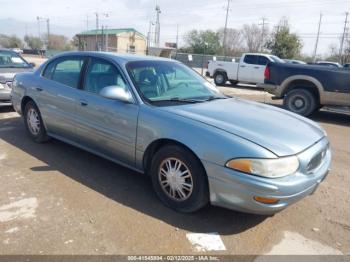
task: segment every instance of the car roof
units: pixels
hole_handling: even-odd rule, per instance
[[[13,50],[5,48],[1,48],[0,46],[0,51],[15,52]]]
[[[54,58],[62,57],[67,56],[80,56],[89,55],[97,57],[105,58],[109,58],[121,63],[125,63],[133,61],[167,61],[176,62],[178,61],[166,58],[151,56],[140,55],[128,54],[123,54],[108,52],[88,51],[72,51],[70,52],[64,52],[57,55]]]

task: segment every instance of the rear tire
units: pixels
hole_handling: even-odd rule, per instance
[[[49,136],[47,135],[45,127],[39,110],[35,103],[32,101],[30,101],[26,103],[23,117],[25,126],[28,134],[34,141],[38,143],[42,143],[47,141],[49,140]]]
[[[209,200],[209,194],[207,178],[204,168],[198,159],[188,150],[176,145],[169,145],[162,148],[154,155],[150,171],[150,174],[154,190],[161,201],[167,206],[179,212],[190,213],[198,210],[208,204]]]
[[[227,80],[227,76],[225,72],[219,72],[221,71],[214,73],[214,81],[217,86],[224,86],[226,83],[228,79]]]
[[[286,95],[283,101],[283,104],[286,109],[292,112],[296,113],[300,115],[307,116],[311,115],[317,108],[318,105],[317,100],[314,94],[313,95],[310,91],[303,89],[296,89],[289,91]]]

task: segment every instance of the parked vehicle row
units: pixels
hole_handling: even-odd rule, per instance
[[[73,52],[60,55],[46,62],[35,72],[18,74],[13,83],[12,100],[15,110],[23,116],[25,126],[30,137],[37,142],[43,142],[52,137],[81,148],[150,176],[156,194],[164,204],[180,212],[193,212],[210,203],[214,205],[256,214],[273,214],[313,193],[328,173],[331,157],[328,139],[323,129],[313,121],[272,106],[225,96],[198,74],[180,63],[172,60],[148,57],[120,55],[94,52]],[[259,58],[247,57],[252,61]]]
[[[255,84],[259,83],[263,83],[264,79],[264,72],[267,64],[271,62],[282,63],[286,63],[278,57],[271,55],[265,54],[251,53],[247,53],[242,55],[239,62],[209,61],[208,65],[207,76],[214,78],[215,84],[220,86],[226,84],[227,81],[234,85],[238,83],[238,82]]]

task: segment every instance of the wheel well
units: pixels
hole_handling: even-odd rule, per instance
[[[188,147],[185,145],[175,140],[169,139],[159,139],[157,140],[152,142],[147,148],[144,155],[143,160],[143,166],[146,174],[149,169],[151,165],[152,161],[152,157],[153,157],[155,153],[163,147],[169,145],[177,145],[184,148],[189,151],[198,159],[201,164],[203,168],[204,171],[205,169],[197,155]]]
[[[303,89],[309,91],[314,95],[318,102],[319,104],[320,100],[320,96],[319,91],[316,85],[310,81],[306,80],[294,80],[296,81],[292,81],[285,90],[282,96],[283,97],[290,91],[296,89]]]
[[[29,101],[33,101],[34,103],[34,100],[28,96],[26,96],[22,99],[21,106],[21,110],[22,114],[24,114],[24,110],[26,105]]]
[[[218,73],[220,72],[221,73],[225,74],[227,78],[227,72],[225,70],[221,69],[217,69],[216,71],[215,69],[214,76]]]

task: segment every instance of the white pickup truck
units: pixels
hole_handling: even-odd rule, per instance
[[[233,85],[237,84],[238,82],[256,84],[260,83],[264,83],[264,73],[266,66],[269,62],[282,63],[286,63],[276,56],[267,54],[251,53],[246,53],[241,57],[239,62],[208,61],[208,69],[206,75],[214,79],[216,85],[224,85],[228,80]]]

